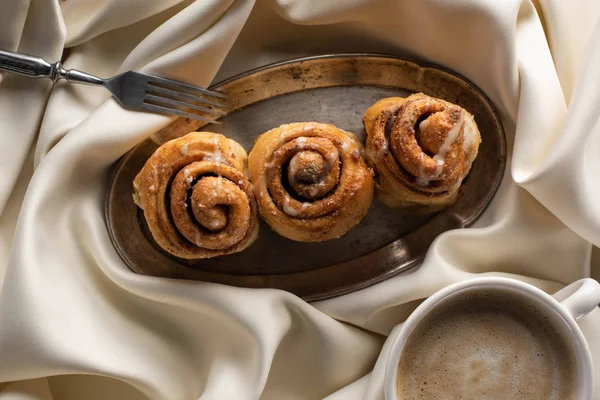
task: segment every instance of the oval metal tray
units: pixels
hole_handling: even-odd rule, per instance
[[[274,64],[244,73],[212,86],[229,94],[232,110],[220,120],[224,125],[202,124],[194,120],[181,118],[136,147],[123,157],[116,167],[106,200],[106,222],[111,239],[118,253],[129,268],[138,273],[156,276],[207,281],[252,288],[275,288],[289,291],[309,301],[325,299],[367,287],[420,264],[429,246],[438,235],[448,230],[469,226],[481,214],[492,198],[502,179],[506,161],[506,143],[501,123],[490,102],[480,90],[463,78],[443,68],[391,56],[363,54],[343,54],[312,57]],[[462,187],[459,200],[453,207],[432,216],[407,216],[387,208],[375,200],[364,220],[340,239],[319,243],[299,243],[279,236],[261,221],[259,238],[251,247],[240,253],[208,260],[189,261],[175,258],[162,251],[151,238],[142,213],[132,201],[132,181],[159,143],[195,130],[219,132],[237,141],[249,151],[257,135],[285,123],[311,121],[330,123],[354,133],[362,140],[366,137],[361,117],[367,108],[381,98],[393,96],[406,96],[414,92],[421,92],[461,105],[474,115],[483,137],[478,157]]]

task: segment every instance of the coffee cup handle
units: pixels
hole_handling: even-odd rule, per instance
[[[561,304],[575,320],[577,320],[586,315],[596,308],[600,303],[600,283],[593,279],[589,278],[584,278],[569,285],[557,292],[553,296],[554,298],[561,303]]]

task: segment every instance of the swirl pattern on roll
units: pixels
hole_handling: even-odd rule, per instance
[[[368,163],[377,173],[377,185],[380,199],[389,206],[396,208],[410,208],[433,212],[450,205],[456,201],[459,187],[467,175],[476,156],[481,139],[477,126],[472,115],[457,105],[419,93],[405,98],[386,98],[374,104],[366,113],[363,119],[367,133],[367,141],[365,155]]]
[[[307,242],[317,242],[339,237],[344,234],[355,225],[365,216],[372,201],[374,186],[371,172],[362,158],[362,146],[353,134],[339,129],[332,125],[310,122],[284,125],[265,133],[258,138],[249,156],[249,169],[260,211],[263,218],[276,232],[293,240]]]
[[[241,251],[252,243],[258,235],[258,214],[252,186],[244,173],[248,155],[239,144],[219,134],[204,132],[193,132],[161,145],[148,160],[134,180],[134,201],[142,209],[151,234],[158,245],[170,254],[183,259],[203,259]]]

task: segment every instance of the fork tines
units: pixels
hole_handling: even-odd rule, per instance
[[[228,98],[226,94],[201,88],[180,82],[149,75],[145,89],[144,108],[150,111],[162,113],[168,113],[199,120],[213,123],[220,124],[220,122],[213,119],[225,115],[225,111],[228,106],[222,101]]]

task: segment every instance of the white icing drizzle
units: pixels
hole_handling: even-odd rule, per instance
[[[454,125],[448,133],[444,142],[440,147],[437,154],[433,158],[436,163],[436,170],[433,177],[435,180],[442,172],[446,156],[452,145],[456,140],[461,129],[464,124],[464,113],[461,108],[459,119]],[[420,153],[419,159],[420,170],[419,175],[415,181],[418,186],[427,186],[431,180],[426,175],[423,168],[424,160],[424,154]],[[423,124],[428,121],[424,119],[418,127],[423,130]]]
[[[330,168],[331,168],[336,160],[337,160],[338,154],[337,150],[327,154],[326,161],[329,167]]]
[[[329,173],[333,167],[335,162],[337,162],[338,157],[339,153],[338,154],[337,149],[333,150],[335,151],[329,153],[328,152],[326,156],[324,156],[325,162],[325,167],[323,172],[321,176],[325,176],[329,174]],[[311,194],[312,196],[312,192],[311,190]]]
[[[243,180],[239,180],[238,183],[239,186],[242,186],[243,184]]]
[[[299,214],[299,211],[294,208],[290,205],[290,198],[286,196],[284,199],[283,206],[283,211],[288,215],[295,217]]]
[[[297,160],[296,158],[292,158],[291,162],[289,164],[290,173],[292,176],[296,176],[298,174],[298,170],[299,166],[298,167],[298,162],[295,161]]]
[[[267,180],[269,180],[272,176],[274,172],[274,167],[276,166],[272,163],[274,162],[268,162],[265,167],[265,175]]]
[[[418,186],[424,187],[428,186],[430,182],[428,179],[417,177],[415,181]]]
[[[219,162],[223,162],[223,159],[221,151],[219,145],[219,140],[217,136],[216,135],[213,139],[214,149],[214,155],[215,159]]]
[[[156,189],[154,184],[152,184],[149,188],[149,189],[151,192],[155,192]]]
[[[214,219],[213,219],[209,221],[208,228],[212,230],[214,230],[218,229],[220,225],[218,220]]]
[[[299,149],[304,149],[304,147],[306,143],[306,138],[304,137],[298,137],[296,140],[296,147]]]
[[[281,144],[285,142],[286,138],[287,135],[289,131],[287,127],[283,128],[282,127],[281,132],[279,138],[279,143]]]
[[[307,202],[303,202],[301,205],[301,210],[299,211],[291,206],[289,197],[285,197],[284,200],[283,209],[285,213],[291,216],[295,217],[299,215],[301,211],[305,210],[311,206],[311,203]]]
[[[313,130],[316,127],[315,124],[311,123],[307,123],[304,127],[303,129],[305,132]]]
[[[347,152],[347,151],[349,147],[349,143],[347,142],[342,142],[341,149],[343,152]]]
[[[185,156],[188,155],[188,144],[186,143],[180,147],[180,151],[181,155]]]
[[[193,183],[194,177],[192,176],[190,176],[190,172],[188,168],[185,168],[184,171],[184,177],[187,183],[191,186],[192,181]]]
[[[470,115],[466,116],[463,131],[463,140],[464,138],[463,146],[465,151],[470,151],[475,146],[475,142],[477,137],[476,135],[475,124],[474,118]]]
[[[153,181],[156,183],[158,183],[159,176],[158,175],[158,168],[155,164],[153,167]]]
[[[217,195],[221,195],[222,185],[222,178],[220,175],[217,179],[217,182],[215,188],[215,194]]]
[[[224,157],[219,146],[219,139],[216,135],[213,139],[213,144],[214,148],[212,153],[208,153],[204,155],[203,160],[211,161],[215,161],[220,163],[229,164],[228,160]]]
[[[444,142],[440,147],[437,154],[433,158],[436,162],[437,166],[435,174],[435,178],[441,174],[445,161],[446,156],[450,149],[452,145],[456,140],[461,129],[464,123],[464,113],[461,109],[458,121],[454,125],[448,133]]]
[[[423,167],[424,163],[424,155],[421,151],[421,153],[419,153],[419,175],[416,179],[416,181],[417,185],[422,186],[427,186],[430,182],[426,175]]]
[[[378,150],[376,155],[377,159],[382,159],[388,151],[388,142],[386,141],[384,141],[380,148]]]

